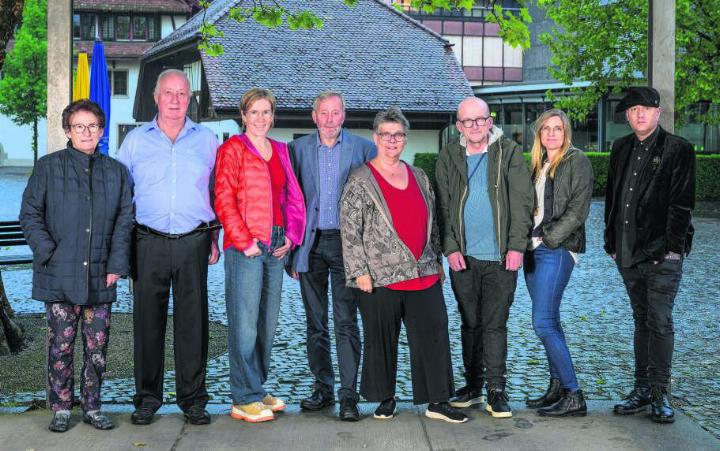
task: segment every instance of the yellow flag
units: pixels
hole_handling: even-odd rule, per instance
[[[75,82],[73,86],[73,101],[89,98],[90,80],[87,53],[81,52],[78,56],[78,62]]]

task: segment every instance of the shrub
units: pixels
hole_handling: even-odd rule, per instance
[[[720,155],[697,155],[696,186],[696,200],[720,200]],[[609,162],[609,152],[585,152],[592,164],[595,179],[594,182],[593,195],[601,197],[604,196]],[[435,164],[438,155],[435,153],[417,153],[415,156],[414,165],[424,170],[428,176],[434,183],[434,174]],[[529,153],[524,154],[526,160],[529,165]]]

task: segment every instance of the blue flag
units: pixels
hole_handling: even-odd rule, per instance
[[[98,104],[105,114],[105,127],[103,135],[98,144],[100,152],[108,155],[111,109],[111,101],[110,89],[107,71],[107,66],[104,51],[104,46],[101,40],[95,41],[92,56],[92,62],[90,78],[90,100]]]

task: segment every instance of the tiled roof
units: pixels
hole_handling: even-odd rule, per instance
[[[276,93],[280,110],[308,110],[316,93],[325,89],[336,89],[343,92],[350,110],[373,111],[395,104],[408,112],[454,112],[460,100],[471,95],[472,91],[463,72],[446,40],[409,17],[378,0],[360,0],[355,8],[344,7],[342,0],[285,0],[282,5],[291,9],[308,8],[324,19],[323,29],[290,31],[287,27],[268,29],[251,20],[239,23],[229,18],[226,11],[243,0],[216,0],[208,11],[206,21],[215,24],[225,35],[215,41],[224,46],[225,54],[214,58],[203,55],[202,59],[213,105],[216,110],[236,110],[242,93],[254,86],[269,87]],[[143,59],[195,38],[201,18],[197,15],[146,53]]]
[[[143,12],[170,13],[187,14],[191,12],[191,6],[187,1],[183,0],[74,0],[73,5],[73,10],[78,11],[96,11],[119,12]]]
[[[139,58],[143,53],[153,46],[154,42],[121,42],[105,41],[104,43],[106,59],[117,58],[122,59],[126,59],[130,58],[135,59]],[[80,52],[86,52],[91,57],[94,44],[94,41],[73,41],[73,50]]]

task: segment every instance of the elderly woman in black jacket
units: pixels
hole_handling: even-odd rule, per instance
[[[48,400],[54,415],[48,429],[55,432],[65,432],[68,428],[73,399],[73,354],[75,337],[81,322],[84,348],[84,363],[81,378],[81,403],[84,421],[99,429],[111,429],[114,425],[100,410],[100,388],[105,371],[111,308],[111,304],[116,298],[116,281],[129,273],[129,255],[133,213],[130,177],[124,165],[96,150],[105,125],[105,115],[98,105],[88,100],[72,102],[62,113],[62,125],[69,140],[67,148],[45,156],[38,161],[23,195],[20,220],[26,239],[34,254],[32,298],[45,302],[48,325]]]

